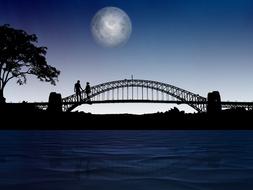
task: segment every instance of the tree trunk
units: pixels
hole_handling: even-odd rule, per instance
[[[3,95],[3,89],[0,89],[0,104],[3,103],[7,102],[6,101],[6,100]]]

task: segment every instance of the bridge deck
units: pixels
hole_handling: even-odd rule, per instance
[[[83,104],[96,104],[113,103],[160,103],[179,104],[207,104],[207,101],[180,101],[174,100],[176,101],[170,100],[100,100],[98,101],[82,101],[78,102],[74,101],[70,102],[65,102],[61,103],[64,105]],[[226,106],[240,106],[238,105],[247,106],[253,106],[253,102],[237,102],[223,101],[222,100],[221,105]],[[47,105],[50,103],[46,102],[32,102],[30,103],[25,103],[23,104],[37,105]],[[11,104],[21,104],[23,103],[8,103]]]

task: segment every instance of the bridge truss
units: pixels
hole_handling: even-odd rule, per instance
[[[168,84],[155,81],[148,80],[128,79],[120,80],[103,83],[95,86],[91,87],[90,99],[87,98],[85,91],[81,91],[81,97],[82,101],[77,101],[77,96],[74,94],[62,99],[63,105],[63,111],[71,111],[82,104],[86,104],[90,102],[95,103],[125,103],[136,102],[169,103],[173,103],[173,101],[179,103],[186,103],[194,109],[199,112],[205,112],[207,99],[199,95],[175,86]]]

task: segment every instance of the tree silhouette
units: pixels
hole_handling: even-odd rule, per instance
[[[5,102],[4,94],[4,89],[7,83],[12,79],[16,79],[18,84],[21,85],[26,83],[26,75],[35,75],[41,81],[49,82],[54,85],[58,79],[58,75],[61,73],[54,67],[48,65],[45,57],[47,48],[45,47],[38,47],[34,45],[37,43],[37,37],[35,34],[29,35],[23,30],[19,30],[12,28],[8,25],[2,25],[0,28],[0,103]]]

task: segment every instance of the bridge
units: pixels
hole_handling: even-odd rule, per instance
[[[81,101],[78,101],[76,94],[71,95],[62,99],[61,102],[62,110],[66,112],[70,112],[79,106],[85,104],[94,104],[117,103],[146,103],[183,104],[187,104],[198,112],[207,112],[208,99],[197,94],[172,85],[160,82],[148,80],[132,79],[126,79],[124,80],[120,80],[108,82],[96,85],[91,87],[91,92],[88,99],[86,92],[84,91],[81,92]],[[248,110],[253,110],[253,102],[224,102],[220,102],[222,109],[241,108]],[[46,102],[34,103],[34,104],[46,110],[49,104]]]
[[[71,111],[77,107],[85,103],[141,103],[186,103],[197,111],[202,112],[206,111],[206,98],[183,89],[176,87],[172,85],[155,81],[146,80],[130,79],[126,79],[124,80],[120,80],[104,83],[91,87],[90,99],[88,99],[86,94],[83,90],[81,93],[81,97],[82,101],[80,102],[77,101],[77,96],[74,94],[70,96],[66,97],[62,99],[63,105],[63,111]]]

